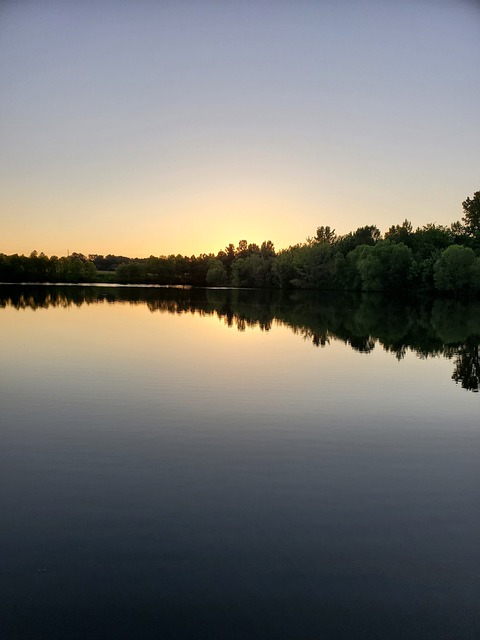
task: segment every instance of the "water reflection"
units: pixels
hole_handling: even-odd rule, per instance
[[[421,358],[442,356],[452,360],[454,364],[452,379],[465,389],[478,393],[480,382],[480,303],[446,299],[390,299],[377,294],[354,294],[328,295],[302,291],[289,292],[246,290],[144,287],[67,286],[9,286],[0,288],[0,307],[12,307],[18,309],[40,309],[98,304],[117,304],[146,305],[151,312],[175,314],[189,313],[203,315],[215,315],[229,326],[243,331],[248,327],[255,327],[268,332],[274,323],[286,326],[316,347],[327,347],[332,340],[340,340],[356,351],[368,354],[378,345],[401,361],[409,350]]]
[[[478,428],[478,395],[463,393],[460,386],[478,387],[478,316],[475,306],[443,301],[385,301],[377,296],[329,297],[306,293],[70,286],[66,287],[8,287],[0,291],[2,343],[0,462],[1,476],[2,549],[0,638],[47,640],[97,638],[192,639],[337,640],[437,640],[442,637],[470,640],[480,637],[479,531],[480,435]],[[422,361],[410,353],[449,357]]]

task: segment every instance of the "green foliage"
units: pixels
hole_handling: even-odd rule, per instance
[[[89,254],[88,259],[93,262],[97,270],[102,271],[115,271],[115,270],[119,264],[126,263],[130,262],[130,258],[123,256],[117,256],[110,254],[104,257],[103,255],[97,254]]]
[[[295,276],[290,283],[295,287],[300,288],[323,289],[333,289],[333,273],[332,248],[328,242],[302,246],[295,254]]]
[[[402,225],[397,225],[391,226],[385,234],[385,238],[393,242],[401,242],[407,246],[411,246],[411,241],[413,233],[413,228],[411,222],[405,219]]]
[[[472,290],[476,292],[480,292],[480,257],[476,257],[475,260],[471,266],[471,286]]]
[[[437,250],[442,250],[446,248],[454,242],[454,237],[451,230],[441,225],[427,224],[422,228],[417,229],[412,236],[411,244],[416,256],[425,259]]]
[[[367,256],[369,252],[369,249],[367,245],[360,245],[348,253],[345,258],[345,262],[343,271],[344,277],[344,288],[351,291],[363,289],[363,280],[360,268],[360,264]]]
[[[96,280],[97,272],[94,263],[81,254],[73,254],[67,257],[58,258],[53,255],[50,259],[43,253],[33,251],[29,257],[14,255],[8,256],[0,253],[0,280],[7,282],[91,282]]]
[[[296,275],[295,264],[295,248],[291,248],[278,253],[272,267],[272,276],[273,286],[284,289],[293,287],[292,282]]]
[[[103,277],[115,282],[260,288],[385,291],[396,291],[411,288],[417,291],[434,290],[456,293],[480,293],[480,190],[463,202],[464,217],[463,222],[454,222],[448,227],[431,223],[414,231],[411,223],[407,218],[399,225],[390,226],[383,241],[376,225],[366,225],[338,238],[331,226],[318,226],[315,237],[278,253],[269,239],[258,245],[241,238],[236,247],[232,242],[216,255],[183,256],[175,255],[131,259],[123,256],[91,254],[87,257],[79,253],[59,258],[34,251],[28,256],[0,254],[0,282],[94,282]]]
[[[359,268],[363,283],[363,290],[378,290],[385,291],[406,288],[408,284],[408,277],[413,259],[413,255],[411,249],[402,243],[392,243],[388,240],[378,242],[375,246],[368,248],[363,259],[360,263]]]
[[[339,237],[336,243],[337,248],[345,255],[356,248],[358,246],[365,245],[369,245],[373,246],[381,237],[381,234],[378,228],[374,225],[369,225],[358,228],[355,232]]]
[[[226,285],[227,281],[227,274],[226,269],[221,261],[216,259],[210,261],[209,267],[206,276],[206,282],[208,286],[221,286]]]
[[[145,280],[147,276],[146,269],[146,265],[135,261],[130,261],[132,262],[120,264],[117,268],[115,272],[117,278],[119,282],[124,283],[140,283]]]
[[[436,288],[442,291],[462,292],[468,289],[472,283],[475,271],[475,255],[472,249],[458,245],[452,245],[444,250],[435,263],[434,270],[434,279]]]
[[[273,278],[272,267],[273,259],[263,257],[259,254],[252,254],[242,258],[240,258],[235,261],[232,268],[232,285],[236,287],[253,287],[262,288],[272,286],[273,282]]]

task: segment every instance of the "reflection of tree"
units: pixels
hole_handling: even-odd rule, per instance
[[[115,304],[146,305],[152,313],[180,314],[193,313],[202,316],[215,316],[227,325],[241,331],[255,327],[268,332],[274,323],[285,326],[317,347],[329,345],[332,340],[340,340],[360,353],[370,353],[377,344],[401,361],[408,349],[421,358],[441,356],[454,359],[455,369],[452,378],[465,389],[478,391],[480,383],[479,345],[480,341],[480,302],[463,302],[458,300],[428,299],[419,300],[386,298],[378,294],[352,294],[328,295],[306,291],[273,291],[160,287],[82,286],[28,286],[0,286],[0,306],[34,310],[52,307],[79,306],[85,304]]]
[[[312,342],[315,346],[320,347],[318,346],[324,347],[330,344],[330,339],[328,335],[326,334],[319,335],[314,333],[312,337]]]
[[[369,353],[374,350],[375,344],[375,340],[368,336],[351,336],[348,341],[352,349],[361,353]]]
[[[462,388],[475,392],[479,392],[480,376],[480,357],[478,344],[471,345],[467,344],[459,348],[455,357],[455,368],[451,378],[457,383],[461,383]]]

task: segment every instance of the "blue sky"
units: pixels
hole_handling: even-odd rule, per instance
[[[278,249],[302,241],[323,223],[343,233],[365,224],[376,224],[382,231],[408,217],[416,227],[431,222],[447,224],[462,217],[461,202],[480,188],[480,4],[472,1],[300,1],[108,2],[3,1],[0,6],[0,127],[0,251],[5,253],[38,251],[60,255],[73,251],[136,256],[216,252],[230,242],[272,240]]]

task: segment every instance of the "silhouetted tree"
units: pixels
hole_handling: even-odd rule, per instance
[[[260,248],[260,252],[263,258],[273,258],[275,255],[275,250],[273,242],[269,240],[265,241],[263,241]]]
[[[329,226],[318,226],[314,240],[319,243],[325,243],[332,244],[336,241],[336,236],[335,229],[333,229]]]
[[[393,242],[400,242],[410,247],[412,246],[412,242],[413,230],[412,224],[409,220],[405,219],[401,225],[397,225],[391,226],[385,234],[385,238]]]
[[[357,246],[368,245],[372,246],[381,239],[381,234],[378,228],[374,225],[369,225],[358,228],[355,232],[347,234],[338,238],[336,245],[341,252],[345,255],[356,248]]]
[[[462,219],[467,233],[471,235],[475,235],[480,233],[480,190],[474,193],[472,200],[469,196],[462,204],[464,213],[464,215]]]
[[[206,281],[207,285],[212,286],[221,286],[227,284],[227,273],[225,267],[220,260],[214,259],[210,261],[208,270],[206,274]]]

